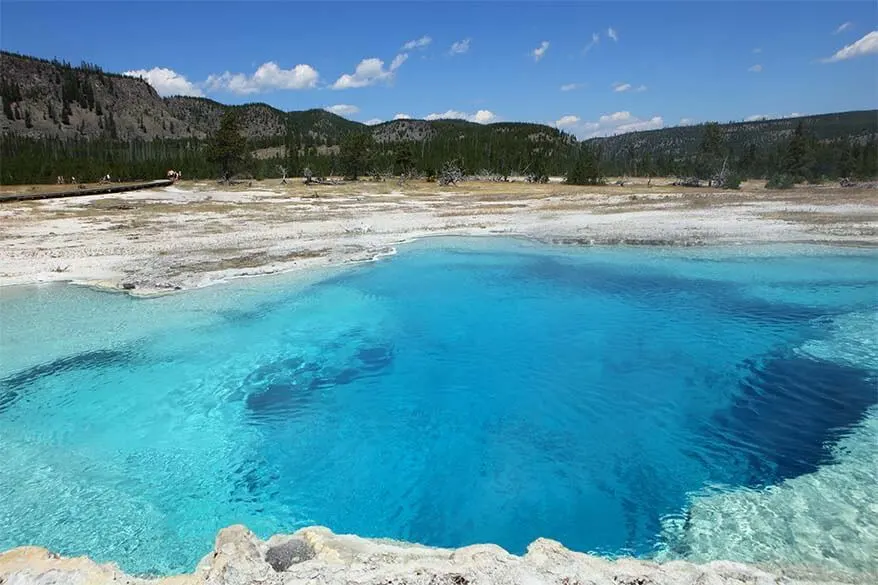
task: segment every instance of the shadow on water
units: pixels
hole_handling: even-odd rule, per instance
[[[746,370],[739,385],[739,393],[729,407],[714,414],[701,430],[709,449],[716,451],[716,456],[726,459],[737,453],[737,460],[723,470],[746,468],[745,472],[736,474],[739,485],[742,477],[749,477],[749,487],[759,487],[816,471],[818,467],[831,461],[831,454],[827,448],[864,417],[868,408],[878,401],[875,373],[857,367],[785,353],[777,353],[760,360],[747,360],[741,367]]]
[[[728,283],[673,275],[663,271],[651,270],[635,272],[626,267],[620,268],[594,263],[579,265],[548,258],[538,258],[524,265],[514,278],[535,279],[566,287],[629,299],[639,299],[658,304],[668,302],[677,305],[684,303],[691,309],[700,304],[706,305],[715,312],[729,318],[753,320],[761,322],[788,323],[802,322],[838,315],[841,311],[788,303],[772,302],[746,295],[737,287]]]
[[[25,394],[29,387],[44,377],[53,376],[79,370],[93,370],[111,367],[117,367],[130,364],[134,357],[132,352],[125,350],[95,350],[57,359],[49,362],[37,365],[0,379],[0,413],[4,412]]]
[[[306,359],[299,356],[285,357],[258,367],[245,378],[239,395],[245,396],[245,403],[250,415],[256,419],[268,419],[293,416],[307,410],[310,404],[314,402],[318,391],[351,383],[365,376],[374,374],[389,367],[393,359],[393,350],[390,345],[365,343],[356,349],[350,357],[343,351],[340,343],[333,343],[320,352],[320,360]]]
[[[234,308],[218,311],[217,313],[227,324],[251,324],[256,320],[271,316],[275,312],[290,306],[292,303],[288,298],[272,301],[263,301],[247,309]]]

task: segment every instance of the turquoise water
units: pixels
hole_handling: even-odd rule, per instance
[[[242,522],[264,536],[318,523],[345,532],[451,547],[491,541],[519,554],[537,536],[553,537],[572,549],[615,555],[815,561],[795,558],[798,542],[768,547],[738,534],[747,510],[703,498],[767,493],[843,467],[844,456],[875,457],[872,434],[859,439],[878,399],[875,343],[878,281],[874,251],[790,247],[693,249],[559,248],[506,240],[433,239],[407,246],[394,258],[325,275],[308,283],[286,276],[241,281],[145,301],[66,285],[4,289],[0,319],[0,550],[25,543],[116,562],[128,572],[165,574],[188,570],[209,550],[219,527]],[[813,510],[772,508],[781,515],[776,532],[789,531],[796,515],[816,514],[837,496],[828,488],[809,491]],[[701,538],[698,521],[721,511],[737,548],[725,545],[722,530]],[[853,539],[872,532],[862,513],[844,521]],[[826,562],[875,569],[841,551]],[[842,477],[841,482],[869,482],[868,475]],[[862,505],[876,505],[865,485]]]

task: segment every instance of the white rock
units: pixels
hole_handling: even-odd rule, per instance
[[[337,535],[322,527],[305,528],[291,535],[277,535],[264,542],[243,526],[236,525],[220,531],[216,538],[214,551],[205,556],[192,574],[165,578],[141,579],[124,575],[113,565],[100,565],[86,558],[61,558],[37,547],[22,547],[0,554],[0,582],[4,585],[252,585],[345,584],[368,585],[748,585],[850,585],[874,583],[874,574],[857,577],[807,573],[801,570],[773,574],[759,568],[735,562],[721,561],[699,565],[676,560],[664,564],[627,558],[610,560],[571,551],[551,539],[539,539],[530,545],[525,556],[512,555],[496,545],[478,545],[455,549],[441,549],[387,540],[373,540],[350,535]]]

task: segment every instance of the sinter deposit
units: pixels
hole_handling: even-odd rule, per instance
[[[660,564],[626,558],[613,561],[568,550],[555,540],[539,539],[530,545],[525,556],[515,556],[494,545],[477,545],[456,549],[439,549],[386,540],[375,540],[336,534],[323,527],[305,528],[291,535],[277,535],[264,542],[241,525],[225,528],[217,536],[214,551],[206,555],[192,574],[152,580],[132,577],[120,572],[114,565],[101,565],[85,558],[61,558],[41,548],[23,546],[0,555],[0,583],[11,585],[85,584],[176,585],[241,585],[255,583],[266,585],[288,585],[309,583],[375,585],[477,585],[481,584],[564,585],[761,585],[852,584],[858,581],[835,575],[774,573],[734,562],[715,562],[699,565],[681,561]]]

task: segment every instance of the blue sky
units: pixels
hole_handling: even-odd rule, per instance
[[[86,60],[116,72],[132,71],[145,76],[160,92],[200,94],[228,104],[262,101],[285,110],[326,107],[358,121],[389,120],[400,114],[418,118],[440,115],[466,117],[475,121],[518,120],[557,124],[581,137],[711,120],[728,121],[754,117],[818,113],[878,107],[878,8],[875,2],[564,2],[405,2],[190,2],[4,2],[0,2],[0,45],[5,50],[74,62]]]

